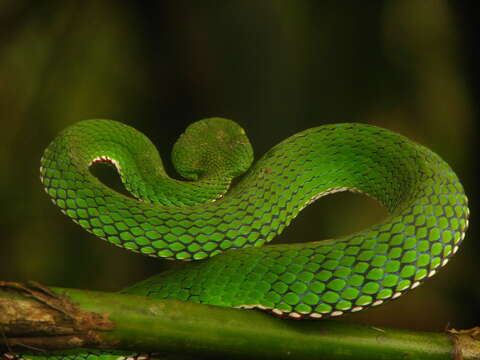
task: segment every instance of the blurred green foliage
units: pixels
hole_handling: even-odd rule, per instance
[[[459,174],[471,199],[478,195],[473,176],[473,116],[462,63],[462,43],[449,3],[441,0],[399,0],[349,3],[345,6],[333,1],[300,0],[296,1],[157,1],[119,2],[111,0],[87,1],[45,1],[5,0],[0,3],[0,174],[0,280],[22,280],[33,279],[48,285],[108,290],[116,290],[169,266],[168,262],[144,257],[111,246],[86,233],[59,212],[44,194],[38,178],[39,157],[48,143],[65,126],[86,118],[109,118],[125,122],[146,133],[157,145],[167,164],[171,147],[187,124],[204,117],[222,116],[234,119],[242,125],[250,136],[258,157],[279,141],[305,128],[336,122],[366,122],[397,131],[428,146],[445,158]],[[448,325],[462,327],[478,325],[480,318],[474,309],[480,301],[477,260],[480,247],[474,242],[479,227],[473,221],[463,249],[439,275],[414,292],[388,305],[367,312],[348,316],[347,320],[420,329],[440,329]],[[281,237],[280,241],[308,241],[351,232],[380,219],[386,214],[377,203],[352,194],[338,194],[314,203]],[[114,183],[118,180],[108,171],[101,177]]]

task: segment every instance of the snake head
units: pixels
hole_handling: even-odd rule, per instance
[[[230,180],[242,174],[250,167],[253,160],[253,149],[243,129],[237,124],[230,120],[222,118],[208,118],[196,122],[187,127],[185,131],[179,138],[175,144],[172,151],[172,161],[178,173],[185,178],[190,180],[207,179],[211,178],[216,179],[221,178]]]

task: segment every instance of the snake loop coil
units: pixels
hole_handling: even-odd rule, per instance
[[[86,120],[67,128],[46,149],[41,162],[41,178],[47,192],[58,207],[86,230],[115,245],[150,256],[193,261],[178,270],[164,272],[123,291],[129,293],[240,308],[258,308],[282,317],[318,319],[366,309],[396,298],[419,285],[446,264],[462,242],[468,225],[467,199],[456,175],[438,155],[398,134],[376,127],[359,124],[344,124],[321,126],[298,133],[274,147],[251,167],[253,152],[243,130],[233,121],[212,117],[192,124],[174,146],[172,157],[178,172],[189,180],[181,181],[168,178],[156,149],[146,137],[131,127],[109,120]],[[388,209],[390,215],[382,222],[357,233],[333,239],[299,244],[261,246],[279,234],[303,208],[319,197],[343,190],[359,191],[376,199]],[[89,168],[93,162],[107,162],[115,166],[133,197],[128,197],[111,190],[90,173]],[[246,172],[235,186],[229,190],[231,179]]]

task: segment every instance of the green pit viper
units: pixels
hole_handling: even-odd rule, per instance
[[[167,271],[134,285],[122,292],[133,294],[239,308],[264,310],[280,317],[295,319],[321,319],[367,309],[397,298],[435,274],[456,252],[467,230],[469,212],[463,187],[449,165],[430,150],[398,134],[373,126],[352,123],[329,125],[309,129],[292,136],[274,147],[252,166],[253,151],[243,129],[233,121],[221,118],[209,118],[191,124],[173,147],[172,160],[176,169],[187,181],[174,180],[166,174],[157,150],[147,137],[129,126],[110,120],[85,120],[67,128],[47,147],[41,161],[41,180],[54,203],[69,217],[88,231],[110,243],[145,255],[169,259],[194,260],[179,269]],[[263,246],[281,232],[302,209],[320,197],[345,190],[364,193],[376,199],[388,209],[389,215],[385,220],[357,233],[328,240],[294,244]],[[96,162],[106,162],[115,166],[132,198],[113,191],[91,174],[89,167]],[[229,189],[232,179],[243,174],[237,184]]]

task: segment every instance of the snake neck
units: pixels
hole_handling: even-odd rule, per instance
[[[224,169],[221,163],[215,163],[204,169],[197,170],[201,175],[197,176],[197,181],[185,181],[173,179],[166,174],[162,161],[155,147],[147,137],[130,127],[120,123],[108,120],[87,120],[79,123],[67,129],[48,146],[42,159],[42,167],[54,171],[60,171],[69,179],[84,179],[84,189],[94,185],[103,191],[111,194],[112,190],[106,190],[98,180],[90,174],[89,167],[95,163],[104,163],[115,167],[126,189],[133,197],[142,202],[159,204],[166,206],[190,206],[216,200],[222,197],[227,191],[234,176]],[[58,182],[54,180],[53,186],[49,184],[48,175],[45,179],[42,169],[42,180],[46,186],[54,189],[58,188]],[[184,167],[188,164],[182,151],[177,150],[175,154]],[[188,142],[189,136],[181,136],[182,143]],[[51,166],[54,161],[56,166]]]

